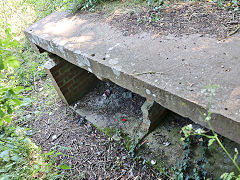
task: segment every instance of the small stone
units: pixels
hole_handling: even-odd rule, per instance
[[[74,104],[74,108],[77,108],[77,104],[78,103]]]
[[[99,157],[102,153],[100,152],[96,152],[96,153]]]
[[[164,147],[165,146],[168,146],[172,143],[168,142],[163,142]]]
[[[131,179],[134,177],[133,170],[131,169],[129,170],[129,174],[128,178]]]
[[[77,124],[82,125],[86,122],[86,116],[82,116],[78,121]]]
[[[57,139],[57,135],[53,135],[52,137],[52,141],[53,140]]]
[[[146,94],[149,94],[147,95],[151,94],[151,91],[149,89],[146,89]]]
[[[91,132],[93,129],[91,125],[92,124],[87,124],[87,128],[88,127]]]
[[[120,141],[121,139],[121,137],[120,137],[116,134],[115,133],[112,137],[112,139],[116,141]]]
[[[151,164],[154,165],[156,164],[156,160],[151,160]]]
[[[137,176],[133,179],[135,180],[139,180],[140,178],[141,177]]]
[[[27,119],[31,118],[31,114],[29,114],[25,116]]]
[[[105,93],[102,95],[102,96],[104,100],[108,98],[107,97]],[[103,102],[102,101],[102,103],[103,103]]]
[[[108,97],[111,95],[111,91],[108,89],[103,93]]]

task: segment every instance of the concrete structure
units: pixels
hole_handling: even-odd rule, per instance
[[[143,120],[142,127],[144,129],[146,129],[150,131],[154,130],[155,128],[160,122],[166,116],[168,112],[168,110],[160,105],[154,101],[150,101],[150,103],[147,99],[144,104],[143,104],[141,108],[143,116]]]
[[[115,29],[93,14],[81,14],[71,15],[64,12],[58,12],[52,14],[31,26],[25,30],[25,34],[29,41],[38,47],[54,54],[77,66],[94,74],[100,79],[107,79],[146,98],[150,101],[154,101],[158,103],[162,106],[194,121],[204,126],[208,126],[198,111],[206,113],[209,102],[209,97],[201,92],[209,84],[218,84],[220,87],[216,91],[211,104],[212,118],[211,122],[215,130],[222,135],[240,143],[240,73],[239,69],[240,65],[240,35],[236,34],[230,38],[220,42],[216,38],[204,37],[198,34],[181,37],[166,36],[162,37],[157,37],[150,33],[145,32],[130,36],[123,36],[119,30]]]

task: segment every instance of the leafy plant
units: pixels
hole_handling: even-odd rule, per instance
[[[6,126],[4,125],[0,127],[0,179],[28,179],[37,178],[42,179],[43,177],[48,178],[58,177],[57,171],[54,168],[53,163],[48,163],[53,161],[45,157],[45,155],[40,153],[40,149],[27,137],[24,134],[28,129],[12,126]]]
[[[11,32],[11,30],[8,26],[5,31],[5,37],[1,37],[0,42],[0,73],[1,78],[0,83],[0,126],[3,125],[3,121],[9,122],[7,123],[11,122],[11,114],[13,113],[17,106],[21,105],[22,102],[21,99],[23,97],[17,94],[22,91],[24,87],[16,87],[13,85],[8,81],[4,81],[3,77],[6,76],[6,72],[11,71],[11,68],[15,68],[20,66],[18,59],[17,61],[16,53],[14,50],[18,48],[21,45],[14,39],[15,35],[15,34]]]
[[[206,168],[208,164],[208,162],[205,157],[206,153],[206,149],[204,146],[205,141],[200,141],[200,144],[199,141],[199,137],[195,138],[197,139],[190,138],[192,137],[188,137],[183,140],[182,150],[183,148],[183,153],[181,158],[173,168],[176,178],[180,180],[187,179],[198,179],[198,180],[202,179],[206,179],[208,178],[208,174],[206,170]],[[198,159],[192,160],[192,150],[191,148],[193,144],[196,144],[196,141],[200,147],[200,151],[201,155]]]
[[[230,155],[230,154],[224,146],[218,137],[218,135],[214,130],[210,122],[212,113],[210,109],[211,109],[212,101],[214,94],[215,96],[215,90],[220,86],[216,85],[209,85],[201,92],[205,94],[205,95],[209,94],[209,104],[207,108],[207,113],[206,115],[199,111],[206,123],[207,121],[208,126],[211,131],[212,135],[205,134],[201,129],[193,130],[192,125],[189,125],[182,128],[182,130],[184,134],[184,138],[182,138],[183,141],[191,136],[195,135],[199,135],[207,138],[208,140],[208,147],[209,147],[216,141],[230,159],[236,168],[239,174],[239,175],[235,175],[234,172],[226,173],[224,173],[221,177],[221,178],[229,180],[233,178],[240,180],[240,166],[237,163],[238,151],[236,147],[235,150],[235,154],[234,156]]]
[[[3,27],[5,30],[5,37],[2,36],[0,40],[0,69],[1,71],[5,69],[6,70],[10,68],[11,67],[15,68],[20,66],[19,62],[17,59],[16,54],[17,53],[13,50],[16,49],[20,46],[20,43],[13,37],[17,36],[13,33],[11,31],[10,27],[4,27],[7,25],[2,25],[2,29]]]
[[[67,156],[61,152],[58,152],[56,149],[57,146],[55,146],[51,151],[45,154],[45,157],[47,158],[45,158],[48,162],[48,166],[52,166],[55,165],[55,161],[58,156],[62,155],[63,156]],[[71,167],[67,165],[62,163],[63,164],[61,164],[57,166],[58,168],[63,170],[67,170],[71,169]]]

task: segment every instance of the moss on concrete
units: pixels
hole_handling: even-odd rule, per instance
[[[116,129],[115,128],[107,127],[103,128],[95,126],[96,128],[105,134],[109,137],[111,138],[116,132]]]

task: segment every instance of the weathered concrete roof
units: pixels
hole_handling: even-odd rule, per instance
[[[70,15],[63,12],[57,12],[34,24],[25,30],[25,34],[29,41],[44,49],[61,57],[68,61],[93,73],[98,77],[102,79],[108,79],[123,87],[155,101],[167,108],[202,125],[206,125],[198,110],[204,112],[209,102],[209,98],[200,92],[209,84],[217,84],[221,86],[216,91],[212,103],[213,118],[211,121],[213,126],[217,132],[239,143],[240,143],[240,36],[239,34],[223,41],[208,37],[203,37],[198,34],[181,37],[166,36],[162,37],[157,37],[150,33],[144,32],[131,36],[123,36],[122,32],[112,27],[94,15],[85,14]],[[146,74],[139,75],[139,73],[154,72]]]

